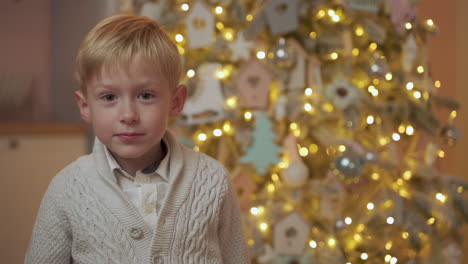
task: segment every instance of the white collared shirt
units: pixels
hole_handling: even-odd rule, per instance
[[[115,177],[119,186],[129,199],[138,209],[146,223],[153,229],[156,222],[161,207],[167,191],[168,185],[170,154],[169,144],[164,137],[161,144],[163,150],[166,153],[161,161],[157,161],[153,166],[136,172],[135,177],[123,170],[107,148],[104,149],[109,166]]]

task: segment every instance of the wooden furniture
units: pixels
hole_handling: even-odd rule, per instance
[[[38,124],[20,123],[16,124],[0,124],[0,183],[1,219],[0,232],[1,236],[0,255],[0,263],[24,263],[24,258],[40,203],[50,181],[60,170],[80,156],[87,153],[87,130],[85,126],[73,124],[42,123]]]

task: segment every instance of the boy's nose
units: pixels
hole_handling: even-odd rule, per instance
[[[120,121],[123,123],[129,124],[137,122],[139,118],[138,113],[138,112],[134,103],[130,102],[125,102],[122,104],[121,111],[121,116]]]

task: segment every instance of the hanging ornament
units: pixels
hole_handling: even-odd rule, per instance
[[[391,22],[393,23],[394,27],[397,32],[402,33],[405,31],[405,24],[413,21],[416,16],[416,11],[414,7],[412,7],[408,0],[387,0],[387,6],[390,10]]]
[[[318,94],[321,94],[322,90],[322,81],[321,76],[320,63],[319,59],[315,56],[310,56],[303,48],[297,40],[293,39],[288,39],[287,42],[291,48],[293,52],[294,56],[294,67],[291,69],[287,87],[291,91],[301,91],[308,87],[312,89]]]
[[[416,40],[414,34],[410,34],[404,44],[403,43],[401,58],[402,62],[401,62],[403,70],[406,72],[410,72],[413,70],[418,50]]]
[[[328,172],[326,177],[322,180],[312,180],[310,186],[310,193],[318,199],[320,205],[318,210],[319,218],[329,221],[335,221],[340,218],[343,208],[345,200],[345,190],[341,183],[333,173]]]
[[[187,27],[188,43],[190,48],[200,48],[208,45],[212,43],[214,34],[214,18],[208,7],[205,6],[201,1],[197,1],[191,8],[189,13],[186,18]]]
[[[333,102],[333,103],[338,109],[343,110],[349,107],[349,106],[357,104],[359,100],[359,92],[357,87],[356,87],[346,80],[342,79],[335,79],[333,82],[325,87],[325,94],[327,98]]]
[[[378,11],[382,2],[382,0],[347,0],[348,7],[351,9],[363,11],[376,12]]]
[[[293,134],[289,134],[284,141],[283,146],[286,151],[287,156],[290,162],[288,167],[284,171],[283,178],[284,182],[287,186],[294,187],[300,187],[304,185],[307,181],[309,173],[309,169],[302,160],[298,152],[297,146],[297,142],[296,138]]]
[[[268,244],[265,245],[264,253],[260,256],[259,255],[257,259],[258,263],[265,264],[269,263],[277,257],[277,255],[274,251],[272,247]]]
[[[244,32],[240,31],[237,35],[237,37],[235,41],[229,44],[229,46],[232,51],[232,55],[231,59],[234,61],[239,61],[237,60],[243,59],[247,60],[250,59],[250,52],[254,44],[254,42],[245,40],[244,36]]]
[[[265,112],[254,112],[255,120],[255,127],[252,144],[246,148],[247,155],[240,157],[240,162],[244,164],[250,163],[250,164],[254,165],[258,173],[262,174],[266,173],[268,168],[272,165],[276,164],[280,161],[279,158],[279,153],[281,149],[275,142],[276,135],[272,129],[272,123]]]
[[[232,183],[235,190],[237,194],[237,196],[241,210],[244,211],[248,210],[252,204],[252,195],[257,191],[257,185],[253,181],[251,175],[248,170],[247,170],[241,166],[238,166],[231,175],[232,175]]]
[[[161,19],[163,16],[163,12],[167,7],[167,0],[160,0],[156,2],[147,1],[149,2],[144,3],[140,11],[140,15],[148,17],[153,19],[161,23]]]
[[[198,81],[195,92],[187,101],[182,112],[180,120],[189,125],[213,122],[222,119],[224,116],[224,98],[222,94],[220,80],[216,78],[216,73],[221,69],[221,65],[218,63],[207,63],[200,65],[197,71]]]
[[[385,76],[390,70],[389,66],[384,56],[377,52],[372,55],[372,57],[371,62],[369,66],[369,70],[370,74],[378,78],[384,78]]]
[[[298,26],[298,0],[270,0],[265,10],[265,16],[271,32],[274,35],[283,34],[292,31],[296,30]]]
[[[353,151],[347,150],[340,155],[335,159],[333,163],[333,167],[335,171],[343,181],[351,183],[356,182],[362,175],[365,163],[365,159],[360,155]]]
[[[307,239],[309,234],[310,228],[308,224],[304,219],[297,211],[293,211],[275,224],[273,233],[274,247],[275,252],[280,255],[302,255],[305,247],[307,243]]]
[[[377,44],[381,44],[385,42],[386,36],[386,32],[385,28],[377,23],[373,20],[369,19],[365,19],[363,23],[363,27],[370,40],[371,40],[377,43]]]
[[[287,70],[294,66],[295,62],[295,59],[296,55],[293,49],[287,44],[285,39],[284,38],[280,38],[277,45],[274,47],[273,52],[274,55],[273,60],[274,63],[278,68]]]
[[[441,128],[440,134],[445,144],[446,144],[449,146],[453,146],[459,141],[460,135],[459,129],[453,124],[449,124]]]
[[[432,166],[437,158],[438,154],[439,147],[434,143],[429,143],[426,148],[424,154],[424,163],[428,166]]]
[[[246,108],[261,109],[266,109],[268,105],[269,93],[270,85],[272,81],[272,77],[271,75],[258,60],[252,60],[242,65],[236,78],[236,86],[240,94],[240,102],[241,106]]]
[[[275,111],[275,118],[278,122],[279,121],[287,117],[287,111],[288,97],[284,95],[280,95],[276,102]]]

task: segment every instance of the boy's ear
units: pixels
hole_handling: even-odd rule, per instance
[[[188,93],[187,88],[185,85],[179,85],[176,90],[172,97],[171,102],[170,111],[169,115],[173,118],[179,115],[181,111],[182,111],[186,101]]]
[[[90,111],[88,103],[86,97],[82,92],[83,91],[75,91],[75,99],[80,111],[81,116],[84,121],[88,123],[90,123],[91,118],[90,117]]]

